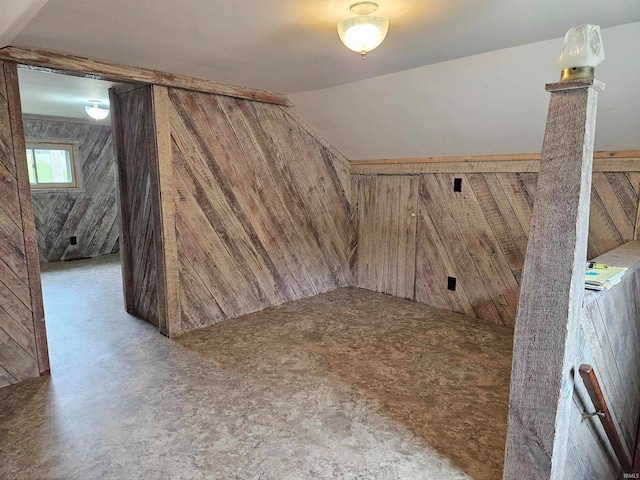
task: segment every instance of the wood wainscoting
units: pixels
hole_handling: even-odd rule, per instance
[[[461,160],[418,163],[354,163],[353,171],[366,171],[372,174],[352,174],[352,186],[358,192],[351,192],[351,279],[355,286],[399,296],[468,315],[498,324],[514,325],[520,286],[537,183],[537,160],[517,155],[514,160],[507,157],[497,160]],[[635,238],[640,190],[640,154],[627,152],[622,156],[601,152],[596,155],[592,185],[588,256],[592,259]],[[412,197],[405,197],[393,186],[405,182],[417,184],[417,211]],[[402,271],[403,283],[416,284],[412,296],[404,286],[400,295],[395,285],[396,271]],[[415,244],[415,269],[407,267],[407,251],[398,246]],[[409,228],[398,229],[399,221],[395,212],[401,212]],[[398,169],[402,174],[374,173],[383,168]],[[456,279],[455,291],[450,289],[449,276]],[[461,192],[453,191],[456,178],[461,184]],[[413,228],[411,214],[416,211],[417,225]],[[380,234],[388,230],[399,233],[389,236]],[[404,205],[394,205],[402,196]],[[407,174],[413,166],[416,175]],[[519,163],[521,172],[514,171]],[[433,169],[433,173],[421,173]]]

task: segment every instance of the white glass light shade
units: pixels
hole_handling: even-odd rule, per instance
[[[88,115],[92,118],[96,120],[101,120],[105,119],[108,115],[109,113],[109,109],[104,109],[100,108],[96,105],[92,105],[94,106],[85,106],[85,110]]]
[[[577,27],[571,28],[565,35],[563,46],[560,56],[557,62],[557,66],[562,70],[570,68],[589,67],[596,68],[605,58],[600,31],[600,26],[584,24]]]
[[[347,18],[338,22],[337,27],[340,38],[347,48],[362,54],[366,53],[374,49],[381,44],[387,34],[389,25],[389,20],[384,17],[369,15],[362,15],[360,16]]]

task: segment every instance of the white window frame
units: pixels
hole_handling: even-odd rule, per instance
[[[28,141],[26,144],[26,150],[45,150],[49,149],[54,150],[66,150],[69,154],[72,179],[72,182],[64,183],[37,183],[37,174],[38,174],[35,162],[35,152],[32,152],[32,156],[34,164],[32,166],[36,176],[36,183],[30,183],[31,189],[36,190],[72,189],[78,189],[78,183],[75,153],[75,145],[71,143],[55,142],[34,142]],[[29,155],[27,155],[27,161],[29,161]]]

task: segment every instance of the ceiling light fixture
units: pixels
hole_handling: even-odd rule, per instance
[[[353,4],[350,8],[351,12],[359,16],[346,18],[338,22],[337,27],[341,41],[350,49],[361,54],[364,61],[366,53],[378,47],[386,37],[389,26],[389,20],[384,17],[370,15],[378,9],[376,2],[364,1]]]
[[[109,113],[109,109],[104,109],[99,107],[100,101],[98,100],[90,100],[89,102],[93,106],[85,106],[85,110],[88,115],[92,118],[96,120],[102,120],[106,118]]]

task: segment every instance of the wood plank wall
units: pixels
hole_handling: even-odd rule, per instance
[[[315,138],[282,107],[223,96],[170,88],[168,107],[171,142],[172,185],[175,189],[175,231],[179,276],[180,332],[185,332],[274,305],[348,285],[347,247],[348,241],[348,202],[343,184],[333,164],[343,161]]]
[[[0,63],[0,185],[0,282],[0,387],[35,377],[49,370],[45,328],[34,225],[26,160],[16,65]]]
[[[417,218],[418,204],[418,176],[359,176],[357,188],[359,195],[359,206],[356,207],[360,213],[358,229],[361,233],[356,253],[358,260],[354,260],[354,279],[359,287],[381,292],[408,299],[414,299]]]
[[[378,200],[369,198],[368,187],[373,182],[390,182],[394,178],[414,179],[419,185],[416,231],[406,231],[409,236],[415,235],[415,277],[411,278],[412,270],[407,270],[408,282],[415,282],[415,301],[455,311],[498,324],[514,325],[520,285],[537,182],[537,173],[469,173],[464,171],[459,173],[438,173],[415,175],[354,175],[358,180],[351,183],[361,189],[358,195],[352,195],[357,203],[351,207],[358,217],[352,221],[351,269],[353,285],[395,295],[394,289],[386,286],[384,276],[393,264],[406,263],[405,257],[381,256],[367,246],[386,241],[380,234],[385,225],[395,225],[396,221],[377,207]],[[594,258],[633,239],[640,192],[640,159],[636,159],[635,171],[598,171],[593,174],[588,256]],[[462,192],[453,192],[454,179],[461,179]],[[448,276],[456,279],[456,291],[448,290]],[[406,212],[413,211],[413,199],[402,208]],[[382,261],[383,265],[372,269],[368,266]],[[375,248],[384,250],[393,247],[379,245]],[[505,162],[511,170],[513,162]],[[389,195],[382,190],[377,195]],[[408,237],[403,242],[412,243]]]
[[[120,214],[120,246],[126,309],[129,313],[159,326],[161,316],[158,294],[158,273],[156,257],[156,230],[154,219],[157,202],[153,194],[154,172],[157,168],[156,141],[154,125],[152,98],[150,87],[144,86],[118,94],[112,88],[110,92],[112,113],[112,127],[116,137],[117,189]]]
[[[67,119],[24,115],[24,128],[27,141],[74,144],[76,168],[79,182],[79,189],[32,190],[40,262],[52,262],[92,257],[118,252],[119,231],[117,215],[115,177],[115,157],[110,126],[99,125]],[[76,236],[78,245],[70,245],[70,236]]]

